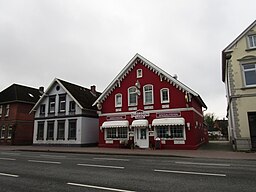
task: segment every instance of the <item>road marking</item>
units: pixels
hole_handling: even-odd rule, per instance
[[[11,161],[15,161],[17,159],[9,158],[0,158],[0,160],[6,160]]]
[[[4,173],[0,173],[1,176],[14,177],[16,178],[20,176],[17,175],[10,174]]]
[[[131,161],[129,159],[125,159],[111,158],[94,158],[92,159],[99,160],[104,160],[117,161]]]
[[[1,152],[1,154],[6,155],[20,155],[20,153],[13,153],[5,152]]]
[[[45,161],[33,160],[27,160],[30,162],[40,163],[53,164],[61,164],[61,162]]]
[[[180,171],[164,170],[160,170],[156,169],[153,171],[158,172],[171,173],[186,174],[197,175],[212,176],[226,177],[226,174],[220,174],[210,173],[194,172]]]
[[[92,167],[107,168],[120,169],[124,169],[124,167],[114,166],[99,165],[91,164],[76,164],[79,166],[85,166]]]
[[[52,158],[66,158],[66,156],[62,156],[54,155],[40,155],[40,157],[45,157],[49,158],[47,157]]]
[[[98,189],[110,191],[123,192],[136,192],[134,191],[120,189],[112,188],[97,186],[89,185],[74,183],[66,183],[69,185],[83,187]]]
[[[179,164],[194,165],[204,165],[208,166],[206,165],[213,166],[217,166],[228,167],[232,165],[228,164],[222,164],[208,163],[202,163],[190,162],[186,162],[178,161],[174,163]]]

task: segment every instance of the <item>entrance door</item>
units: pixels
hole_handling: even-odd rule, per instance
[[[249,112],[248,115],[249,124],[251,139],[252,149],[256,149],[256,112]]]
[[[149,147],[149,143],[148,128],[144,128],[146,127],[142,128],[135,128],[135,143],[138,147],[143,148],[147,148]]]

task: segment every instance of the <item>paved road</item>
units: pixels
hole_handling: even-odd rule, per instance
[[[216,191],[234,192],[238,191],[249,192],[255,191],[256,177],[256,160],[234,160],[193,158],[163,157],[156,157],[136,156],[80,154],[63,153],[30,152],[0,151],[0,192],[17,192],[24,191],[28,192],[47,191],[77,192],[84,191],[98,192],[103,191],[117,191],[122,192],[139,191],[143,192],[156,191],[172,191],[176,192],[183,191],[205,191],[209,192]]]

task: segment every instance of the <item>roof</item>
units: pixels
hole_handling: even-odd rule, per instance
[[[208,108],[207,107],[199,95],[199,94],[194,91],[169,74],[167,73],[151,62],[137,53],[128,63],[106,88],[101,95],[93,104],[94,105],[95,105],[104,101],[118,85],[125,77],[134,67],[138,62],[139,60],[144,65],[155,73],[162,77],[163,79],[168,81],[171,84],[184,92],[189,93],[196,97],[200,103],[201,103],[204,108]]]
[[[224,83],[225,79],[225,75],[226,65],[226,60],[227,60],[226,58],[227,54],[231,53],[233,51],[231,50],[234,45],[239,41],[254,27],[255,27],[256,23],[256,19],[252,24],[247,27],[243,32],[228,45],[222,52],[222,80]]]
[[[12,85],[0,92],[0,102],[1,104],[5,103],[18,102],[28,103],[35,104],[39,99],[41,95],[39,91],[39,89],[34,88],[16,84],[14,84]]]
[[[96,110],[98,109],[94,106],[92,106],[93,102],[99,97],[101,93],[100,92],[96,92],[96,94],[92,93],[90,89],[74,84],[57,78],[56,77],[47,89],[44,94],[41,98],[36,104],[31,111],[36,110],[39,105],[44,97],[46,97],[54,84],[55,83],[57,82],[65,91],[79,106],[82,109]]]

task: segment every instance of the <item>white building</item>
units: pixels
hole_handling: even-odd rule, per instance
[[[98,143],[98,117],[96,107],[91,106],[101,93],[96,92],[95,86],[91,86],[91,90],[62,80],[55,78],[46,91],[33,108],[32,111],[35,111],[34,133],[33,138],[33,144],[62,145],[71,145],[84,146],[96,144]]]

